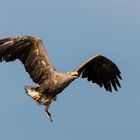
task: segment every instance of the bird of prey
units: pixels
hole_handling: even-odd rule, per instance
[[[51,115],[48,110],[49,107],[52,102],[56,100],[56,96],[60,93],[73,81],[79,77],[86,78],[87,80],[97,84],[101,87],[104,87],[106,91],[112,92],[113,87],[117,92],[118,87],[121,87],[119,80],[119,79],[123,79],[121,77],[121,73],[117,66],[112,61],[105,57],[101,55],[97,55],[92,57],[80,65],[75,69],[69,72],[65,73],[59,71],[55,69],[55,68],[52,64],[46,52],[42,41],[40,38],[29,36],[19,36],[17,37],[1,39],[0,42],[0,62],[4,61],[7,62],[13,61],[17,59],[19,59],[22,63],[24,65],[25,69],[29,74],[31,78],[37,85],[38,86],[25,86],[25,90],[28,96],[29,95],[30,96],[38,103],[45,106],[45,111],[51,122],[52,120]]]

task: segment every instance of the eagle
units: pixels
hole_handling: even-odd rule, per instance
[[[118,89],[118,87],[121,88],[120,82],[121,78],[121,73],[119,69],[116,64],[107,58],[101,55],[97,55],[93,56],[89,59],[80,65],[75,69],[69,72],[65,73],[61,72],[56,69],[55,68],[51,62],[51,61],[48,56],[42,41],[40,38],[31,36],[19,36],[15,37],[11,37],[3,39],[0,40],[0,62],[4,61],[6,62],[15,61],[13,60],[19,59],[22,63],[24,65],[25,69],[29,74],[31,79],[36,83],[36,86],[25,86],[25,92],[39,104],[45,106],[45,112],[51,122],[53,121],[51,115],[51,114],[48,110],[50,106],[51,103],[57,99],[57,95],[63,91],[70,83],[79,77],[86,78],[88,82],[89,81],[93,83],[95,83],[101,87],[104,87],[106,91],[112,92],[113,88],[116,92]]]

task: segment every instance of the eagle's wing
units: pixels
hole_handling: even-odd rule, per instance
[[[82,78],[87,78],[88,81],[92,81],[92,82],[97,84],[101,87],[104,86],[104,88],[108,91],[112,92],[112,86],[117,92],[117,86],[120,87],[121,87],[119,80],[120,79],[122,79],[120,74],[121,74],[120,70],[118,68],[112,61],[105,57],[100,55],[97,55],[88,60],[77,68],[75,71],[77,71],[80,77],[81,73],[82,74]]]
[[[26,36],[21,36],[23,37],[8,38],[0,40],[0,62],[4,61],[8,62],[17,59],[21,60],[22,64],[23,63],[26,70],[27,71],[34,82],[40,84],[46,79],[47,79],[50,77],[54,70],[54,68],[46,52],[42,42],[40,39],[34,37]]]

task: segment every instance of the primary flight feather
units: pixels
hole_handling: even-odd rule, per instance
[[[29,74],[34,83],[35,82],[39,85],[35,87],[30,86],[26,86],[25,88],[27,95],[31,96],[34,100],[38,102],[38,103],[46,106],[46,112],[51,122],[52,120],[51,115],[48,111],[48,109],[52,101],[52,100],[56,100],[56,96],[66,88],[72,81],[76,79],[82,75],[82,78],[87,78],[87,80],[97,84],[101,87],[103,87],[108,91],[112,92],[112,88],[117,91],[119,86],[120,88],[121,86],[119,80],[119,79],[123,79],[121,77],[121,73],[117,66],[112,61],[107,58],[103,56],[99,55],[94,56],[79,66],[79,67],[72,71],[67,73],[63,73],[56,70],[52,64],[45,50],[42,40],[38,38],[29,36],[21,36],[13,38],[8,38],[0,40],[0,62],[4,61],[8,62],[10,61],[14,61],[15,59],[19,59],[23,64],[26,70]]]

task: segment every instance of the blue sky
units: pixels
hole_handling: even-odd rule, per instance
[[[80,78],[75,81],[62,93],[58,96],[58,100],[52,104],[50,111],[53,115],[54,123],[49,123],[44,114],[44,109],[42,106],[38,106],[34,101],[25,94],[24,85],[34,85],[18,60],[13,63],[0,63],[0,112],[0,135],[1,139],[6,140],[12,139],[17,140],[33,139],[36,140],[40,139],[53,140],[57,139],[66,140],[78,139],[83,140],[87,139],[106,140],[133,140],[131,139],[140,140],[140,109],[139,76],[138,74],[140,70],[139,62],[140,44],[140,1],[136,0],[69,0],[71,1],[63,0],[21,0],[1,0],[0,5],[0,38],[4,38],[10,36],[29,35],[37,36],[42,38],[47,51],[53,63],[57,69],[65,72],[73,69],[88,58],[96,54],[102,54],[114,61],[119,67],[122,73],[123,81],[121,81],[122,87],[118,93],[114,92],[112,94],[108,94],[105,90]]]

